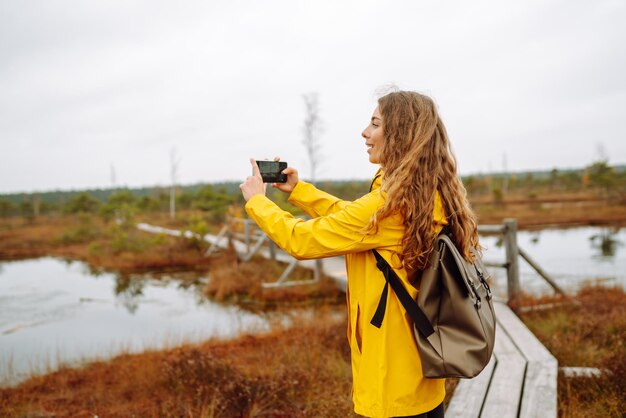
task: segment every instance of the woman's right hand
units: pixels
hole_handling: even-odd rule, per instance
[[[272,187],[286,193],[291,193],[296,185],[299,181],[298,172],[294,167],[289,167],[282,171],[287,175],[287,182],[283,183],[272,183]],[[277,162],[280,161],[280,157],[276,156],[273,160]]]

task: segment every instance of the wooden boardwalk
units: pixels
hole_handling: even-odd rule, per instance
[[[496,337],[493,355],[487,367],[474,379],[461,379],[446,411],[446,418],[557,418],[557,382],[558,364],[556,359],[539,341],[503,301],[496,301],[494,305],[497,320]],[[347,284],[347,279],[344,256],[323,259],[322,272],[335,280],[339,288],[345,291]],[[146,231],[181,236],[181,232],[139,223],[138,228]],[[218,247],[226,247],[229,241],[207,234],[204,239]],[[241,241],[232,240],[232,244],[239,253],[245,254],[249,247]],[[282,251],[276,251],[274,257],[280,261],[289,263],[294,259]],[[315,260],[301,260],[300,264],[305,267],[315,268]],[[270,258],[270,251],[266,248],[259,248],[259,254]]]
[[[505,303],[497,301],[494,305],[497,320],[496,337],[493,355],[489,364],[478,376],[472,379],[461,379],[446,411],[446,417],[471,418],[514,418],[549,418],[557,416],[557,380],[558,364],[556,359],[538,340]]]

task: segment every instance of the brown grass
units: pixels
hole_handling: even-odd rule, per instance
[[[528,190],[508,194],[500,204],[495,204],[491,196],[470,197],[472,205],[477,213],[480,224],[500,224],[504,218],[516,218],[521,229],[534,229],[547,226],[617,225],[626,225],[626,202],[620,201],[612,201],[600,196],[595,192],[553,192],[548,189],[533,190],[534,197],[530,199]]]
[[[15,388],[0,389],[0,416],[5,417],[127,417],[355,417],[350,393],[352,384],[349,351],[345,334],[345,316],[339,320],[334,309],[318,309],[314,321],[301,318],[297,326],[287,330],[278,330],[262,336],[244,336],[232,341],[213,341],[164,351],[120,356],[108,362],[95,362],[78,369],[67,368],[45,376],[35,377]],[[451,393],[456,382],[450,380],[447,389]]]
[[[286,267],[285,264],[258,257],[247,263],[239,263],[232,253],[231,256],[223,258],[220,264],[211,269],[208,283],[205,288],[205,294],[212,299],[222,302],[236,303],[250,309],[263,309],[274,308],[278,306],[285,307],[325,304],[345,304],[345,295],[331,278],[323,275],[318,282],[291,287],[264,289],[261,283],[268,282],[276,282]],[[314,278],[312,270],[297,266],[289,276],[289,280],[310,280]]]
[[[527,297],[521,301],[522,306],[553,303],[555,307],[519,314],[522,319],[534,333],[559,361],[559,366],[578,367],[596,367],[606,371],[600,378],[589,377],[567,378],[561,373],[558,380],[559,417],[583,417],[623,417],[626,410],[626,314],[626,292],[620,288],[587,287],[581,290],[575,298],[580,304],[571,303],[561,298],[546,297],[535,299]]]
[[[351,384],[350,369],[344,324],[320,316],[321,320],[286,331],[279,331],[261,337],[247,336],[228,342],[212,342],[165,351],[121,356],[111,361],[93,363],[81,369],[66,369],[46,376],[34,378],[16,388],[0,390],[0,415],[4,417],[35,416],[75,417],[82,416],[131,417],[171,416],[208,417],[286,417],[351,416],[352,403],[349,396]]]
[[[92,267],[127,272],[139,272],[153,270],[206,270],[211,263],[211,259],[203,256],[203,252],[191,245],[187,239],[143,232],[134,228],[121,228],[112,223],[105,223],[97,217],[83,218],[75,216],[50,216],[28,221],[18,218],[4,219],[0,221],[0,260],[13,260],[49,256],[77,259],[88,262]]]

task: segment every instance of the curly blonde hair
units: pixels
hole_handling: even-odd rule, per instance
[[[466,190],[457,174],[457,166],[444,125],[432,99],[416,92],[398,91],[387,94],[378,100],[382,121],[384,139],[380,154],[380,163],[384,173],[381,191],[386,193],[385,203],[375,213],[366,229],[377,232],[379,220],[397,212],[403,216],[405,229],[400,256],[405,268],[411,271],[420,270],[425,268],[437,234],[433,227],[433,214],[436,192],[440,194],[445,214],[456,246],[467,260],[473,260],[472,248],[479,248],[476,217],[467,199]]]

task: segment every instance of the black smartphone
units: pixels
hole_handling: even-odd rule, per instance
[[[287,168],[288,164],[282,161],[278,162],[274,161],[256,160],[261,175],[264,183],[285,183],[287,180],[287,175],[282,173],[283,170]]]

